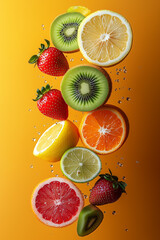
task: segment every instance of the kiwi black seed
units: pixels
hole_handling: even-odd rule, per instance
[[[85,66],[81,65],[83,66],[78,66],[71,69],[67,71],[62,80],[61,87],[62,96],[67,104],[74,109],[80,111],[91,111],[97,108],[103,104],[106,100],[109,94],[109,83],[107,77],[98,69],[94,67],[90,66]]]
[[[75,51],[79,49],[77,40],[77,36],[78,28],[80,24],[85,17],[81,14],[77,12],[72,12],[70,13],[66,13],[59,16],[52,22],[51,27],[51,39],[55,47],[60,50],[64,52],[68,52]]]

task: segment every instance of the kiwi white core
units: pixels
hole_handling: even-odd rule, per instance
[[[66,29],[65,33],[67,37],[68,36],[72,36],[72,35],[76,29],[74,28],[76,27],[73,27]]]
[[[88,83],[84,82],[82,82],[81,85],[81,90],[80,88],[81,94],[85,95],[83,94],[86,94],[90,92],[90,88]]]

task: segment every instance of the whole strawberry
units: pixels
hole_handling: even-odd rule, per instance
[[[91,193],[89,199],[90,203],[94,205],[102,205],[115,202],[116,201],[120,198],[122,193],[125,192],[125,187],[128,185],[122,181],[118,181],[118,177],[117,176],[113,176],[109,168],[110,175],[109,173],[99,175],[100,177],[100,179],[96,182],[94,187],[92,188]]]
[[[46,87],[42,87],[41,90],[37,89],[37,95],[36,99],[33,99],[33,101],[37,101],[37,106],[40,112],[45,115],[52,118],[60,120],[66,120],[68,117],[68,106],[65,102],[62,96],[60,91],[56,89],[51,89],[50,85],[48,84],[47,83]]]
[[[39,48],[39,52],[37,55],[33,55],[28,62],[31,64],[37,64],[38,67],[42,72],[52,76],[63,76],[69,68],[68,62],[67,61],[63,53],[56,48],[52,47],[50,47],[50,43],[49,41],[45,39],[46,43],[47,43],[47,47],[46,48],[44,44],[41,44],[41,48]]]

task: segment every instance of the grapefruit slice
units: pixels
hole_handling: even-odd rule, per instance
[[[118,149],[123,143],[125,139],[126,135],[126,123],[121,113],[117,110],[113,108],[107,107],[102,107],[98,109],[89,113],[85,114],[80,125],[80,134],[82,141],[86,147],[87,147],[97,153],[102,154],[107,154],[112,152]]]
[[[40,221],[47,225],[55,227],[63,227],[68,225],[72,223],[78,218],[79,214],[83,207],[84,203],[83,197],[79,189],[72,183],[70,181],[63,178],[55,177],[46,180],[40,183],[35,189],[32,195],[32,197],[31,202],[33,211],[36,215]]]

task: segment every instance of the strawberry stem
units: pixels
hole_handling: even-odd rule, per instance
[[[118,189],[119,186],[122,190],[122,192],[126,192],[125,189],[125,188],[127,185],[126,183],[122,181],[118,181],[118,177],[113,175],[112,174],[111,170],[109,168],[109,173],[103,174],[98,175],[102,178],[106,179],[108,181],[112,182],[112,185],[114,189]]]
[[[46,46],[43,44],[41,44],[41,48],[39,48],[39,53],[37,55],[33,55],[29,60],[28,63],[32,64],[36,64],[40,55],[47,49],[50,47],[50,42],[46,39],[44,39],[47,44],[47,46]]]
[[[37,101],[42,98],[44,94],[51,90],[51,88],[49,84],[47,84],[46,87],[42,87],[41,90],[37,89],[36,93],[37,91],[37,96],[34,100],[33,98],[33,101]]]

